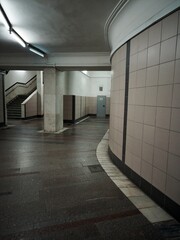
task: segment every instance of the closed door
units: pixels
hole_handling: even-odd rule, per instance
[[[100,117],[105,118],[106,114],[106,96],[97,96],[97,117]]]

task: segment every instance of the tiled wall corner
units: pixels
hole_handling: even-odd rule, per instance
[[[176,11],[163,19],[135,37],[130,42],[130,56],[129,81],[128,104],[127,127],[125,164],[143,178],[176,203],[180,205],[180,108],[180,11]],[[118,154],[118,149],[122,149],[122,137],[118,142],[118,138],[123,136],[124,107],[123,102],[125,82],[124,67],[125,54],[123,49],[125,45],[114,54],[112,61],[112,79],[110,119],[110,140],[109,145],[113,153],[121,160],[123,155]]]
[[[125,86],[125,82],[126,60],[126,45],[124,45],[117,51],[113,57],[112,64],[112,76],[111,91],[110,112],[110,128],[109,145],[112,151],[118,158],[122,160],[122,152],[123,134],[123,130],[124,108]]]

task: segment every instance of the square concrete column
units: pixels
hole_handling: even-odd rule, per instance
[[[38,112],[38,116],[42,116],[43,114],[43,71],[37,71],[37,104]]]
[[[63,91],[61,87],[61,82],[59,78],[57,76],[57,72],[55,68],[46,68],[48,69],[44,69],[44,75],[43,73],[44,81],[44,131],[47,132],[57,132],[63,128]]]

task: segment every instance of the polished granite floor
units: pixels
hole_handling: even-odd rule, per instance
[[[77,125],[69,125],[67,130],[60,134],[50,134],[39,132],[43,127],[42,119],[22,121],[9,121],[9,127],[0,130],[0,239],[16,239],[23,240],[30,239],[34,240],[45,239],[79,240],[86,239],[91,240],[110,239],[135,240],[152,239],[172,239],[171,236],[164,235],[162,229],[162,224],[156,225],[150,223],[113,182],[108,176],[99,163],[96,156],[96,149],[98,144],[104,135],[108,128],[108,119],[103,119],[90,118],[85,121]],[[176,235],[174,239],[179,239]]]

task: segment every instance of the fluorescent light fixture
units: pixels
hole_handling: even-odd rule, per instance
[[[13,29],[12,25],[7,16],[1,4],[0,5],[0,15],[2,15],[1,18],[5,26],[6,26],[10,33],[13,37],[21,46],[25,48],[26,47],[28,46],[28,49],[33,52],[42,57],[46,56],[45,55],[44,53],[35,47],[31,45],[24,41],[22,37]]]
[[[1,17],[3,23],[8,30],[11,28],[11,25],[2,7],[0,3],[0,7]]]
[[[44,57],[44,53],[43,53],[37,49],[33,48],[34,47],[29,47],[29,50],[33,52],[42,57]]]
[[[24,40],[13,30],[12,29],[11,34],[16,41],[23,47],[26,47],[26,44]]]

